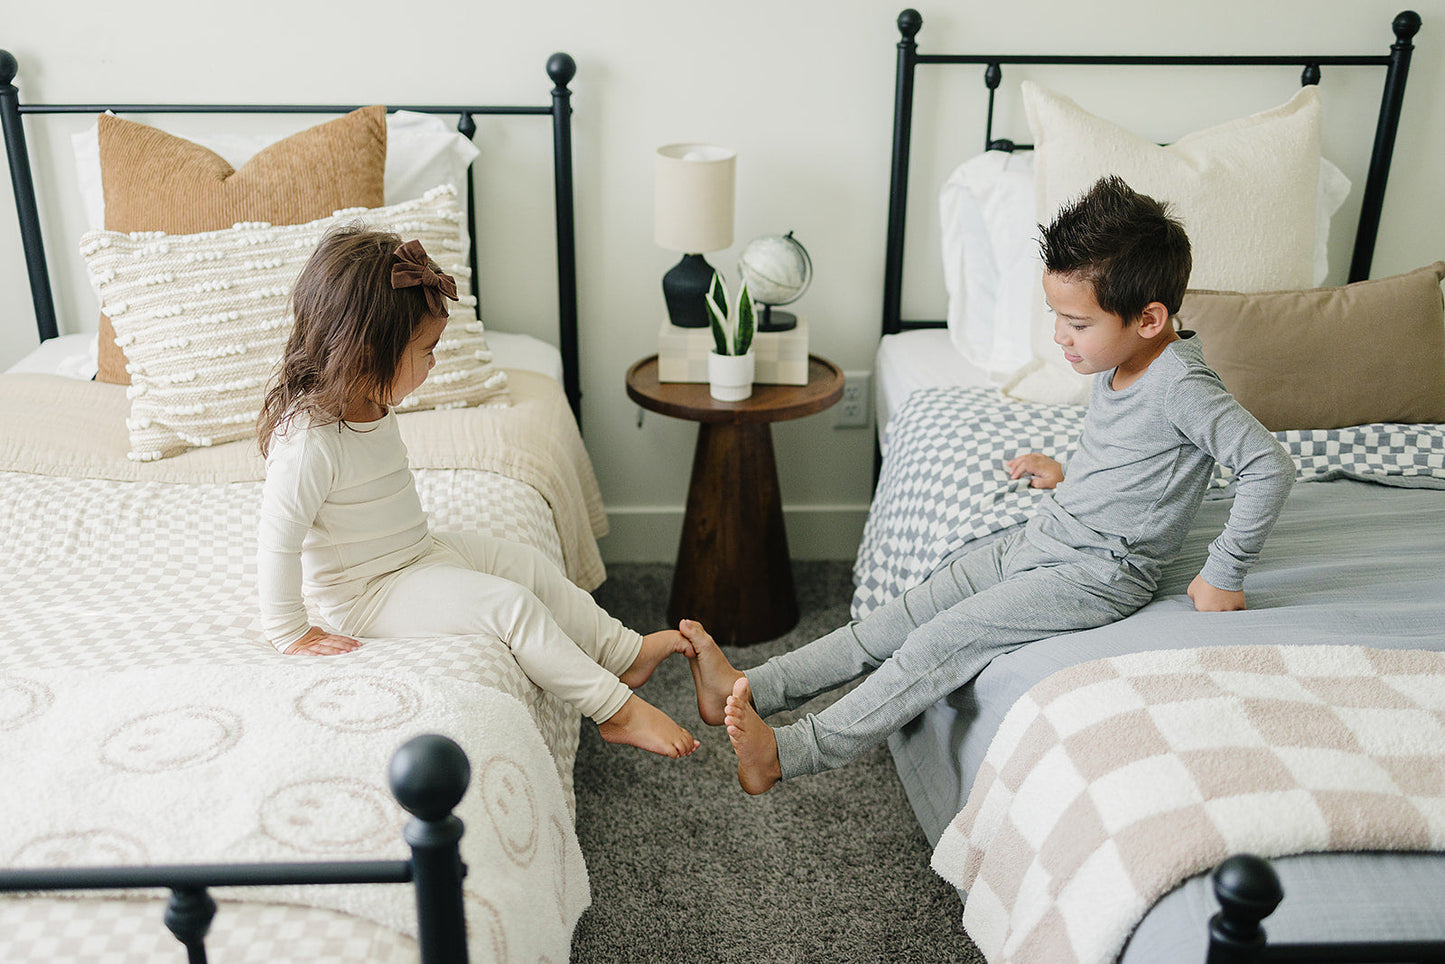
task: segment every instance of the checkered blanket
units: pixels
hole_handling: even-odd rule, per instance
[[[1304,852],[1371,850],[1445,850],[1445,653],[1338,646],[1232,646],[1132,654],[1090,662],[1055,673],[1029,690],[1009,711],[992,743],[963,811],[946,827],[932,858],[936,872],[968,893],[963,924],[990,962],[1112,962],[1151,903],[1189,876],[1204,872],[1232,853],[1251,852],[1267,857]]]
[[[1047,491],[1030,487],[1028,478],[1009,480],[1005,462],[1023,452],[1043,451],[1065,463],[1072,456],[1086,410],[1080,406],[1021,403],[985,388],[940,388],[915,391],[888,424],[883,468],[854,567],[853,618],[859,618],[926,578],[948,557],[972,541],[1025,522]],[[1393,485],[1445,488],[1445,425],[1374,424],[1333,430],[1306,430],[1275,433],[1296,460],[1298,482],[1347,477]],[[1227,496],[1230,479],[1220,468],[1212,484]]]

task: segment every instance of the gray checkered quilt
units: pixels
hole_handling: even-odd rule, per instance
[[[1018,454],[1040,450],[1066,463],[1073,452],[1086,410],[1080,406],[1021,403],[985,388],[934,388],[915,391],[888,424],[883,467],[854,568],[853,618],[859,618],[923,580],[945,560],[971,542],[1027,521],[1046,491],[1029,487],[1029,479],[1010,480],[1005,463]],[[1296,461],[1298,482],[1348,477],[1391,485],[1445,488],[1445,425],[1374,424],[1331,430],[1306,430],[1275,433]],[[1213,484],[1221,495],[1229,495],[1229,477],[1218,468]]]

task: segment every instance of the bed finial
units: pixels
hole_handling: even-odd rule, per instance
[[[470,781],[470,765],[460,746],[447,737],[434,734],[423,734],[413,738],[401,746],[392,757],[388,773],[390,786],[395,797],[407,811],[424,821],[437,821],[448,816],[464,795]]]
[[[921,14],[915,9],[907,8],[899,13],[897,20],[897,26],[904,39],[908,41],[913,40],[921,28],[923,21]]]
[[[10,52],[5,50],[0,50],[0,85],[10,86],[18,71],[18,62]]]
[[[1264,945],[1264,932],[1259,923],[1271,914],[1283,898],[1283,891],[1278,876],[1267,860],[1250,854],[1239,854],[1226,859],[1213,873],[1213,889],[1222,909],[1210,919],[1211,961],[1216,959],[1213,948],[1218,947],[1237,951]]]
[[[1407,43],[1412,41],[1421,28],[1422,22],[1420,15],[1412,10],[1406,10],[1398,14],[1392,23],[1392,28],[1398,41]]]
[[[568,53],[558,52],[550,56],[546,65],[547,74],[558,88],[565,88],[575,76],[577,67],[575,61]]]

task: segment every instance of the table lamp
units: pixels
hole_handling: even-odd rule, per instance
[[[662,287],[671,323],[684,328],[707,328],[709,323],[704,303],[715,270],[701,253],[723,249],[732,245],[736,151],[728,148],[694,142],[665,145],[656,151],[655,172],[654,236],[658,246],[683,253],[683,258],[663,276]]]

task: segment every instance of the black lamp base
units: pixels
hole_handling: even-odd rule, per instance
[[[685,254],[681,260],[664,275],[662,282],[663,294],[671,322],[674,326],[686,328],[705,328],[709,326],[709,318],[705,305],[705,299],[710,289],[715,270],[704,258],[702,254]]]
[[[789,311],[776,310],[770,305],[760,303],[761,310],[758,315],[756,330],[760,332],[776,332],[789,331],[795,329],[797,325],[797,315]]]

